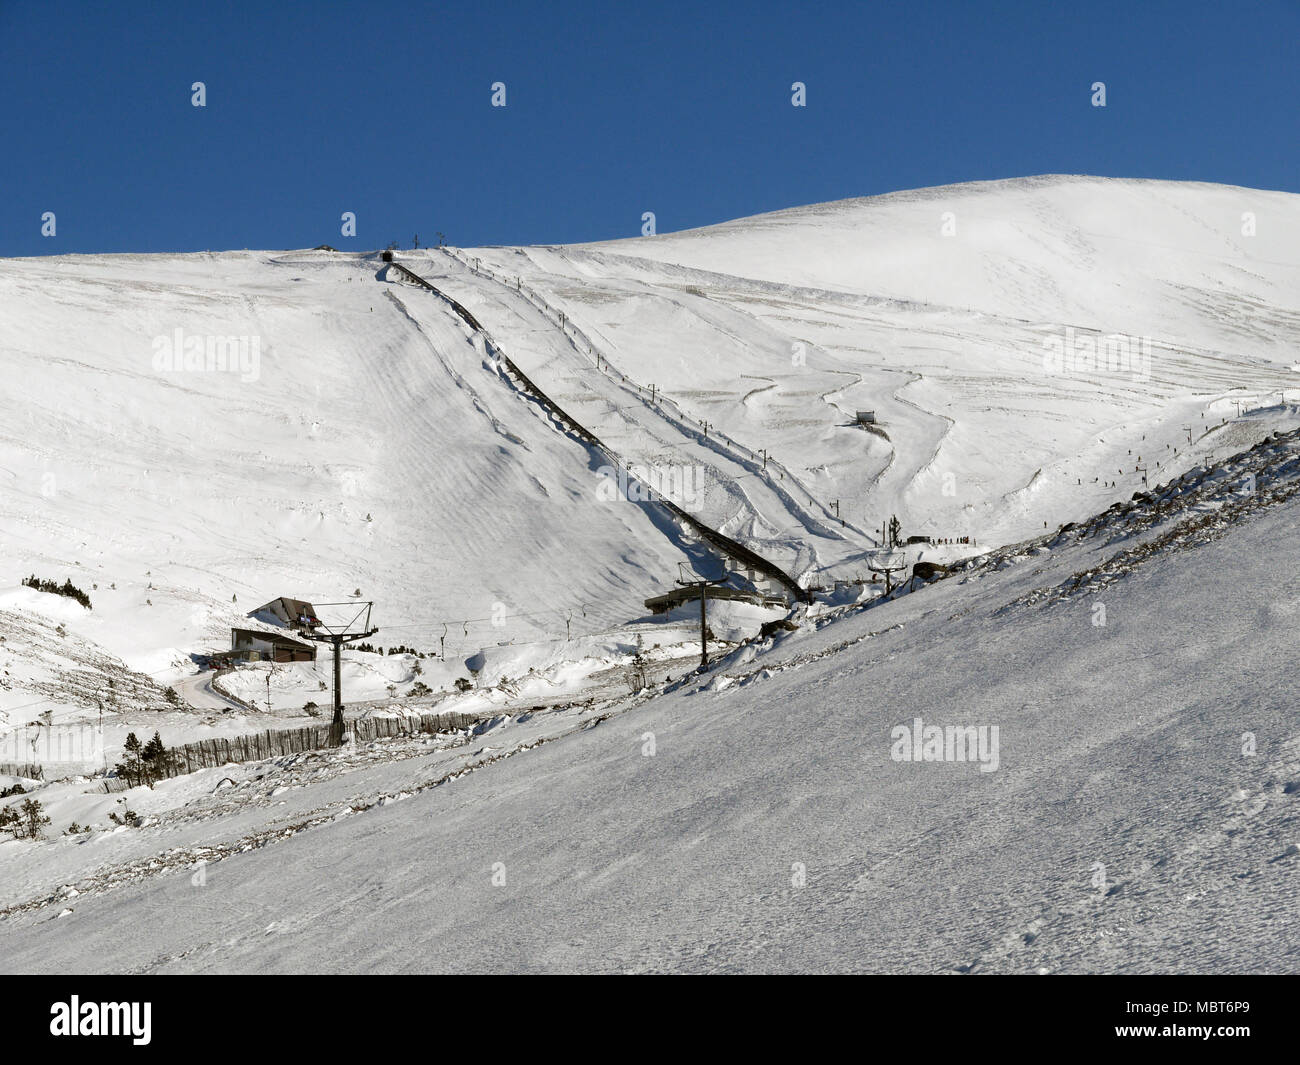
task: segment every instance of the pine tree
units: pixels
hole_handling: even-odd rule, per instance
[[[41,838],[42,829],[51,823],[51,819],[44,815],[41,803],[33,799],[26,799],[21,805],[19,815],[24,836],[32,840]]]
[[[165,750],[157,730],[154,735],[144,746],[141,752],[141,759],[147,762],[152,762]]]
[[[115,766],[115,771],[134,787],[142,781],[143,764],[141,760],[142,746],[137,736],[132,731],[127,737],[124,746],[123,760]]]
[[[146,782],[151,786],[155,780],[164,778],[169,775],[170,765],[169,753],[161,740],[159,733],[156,730],[154,735],[144,746],[140,754]]]

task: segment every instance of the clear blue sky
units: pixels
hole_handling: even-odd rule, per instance
[[[655,211],[661,233],[800,204],[952,182],[1059,172],[1201,180],[1300,192],[1300,3],[1184,0],[843,3],[657,3],[515,2],[227,3],[0,0],[0,255],[312,246],[370,249],[444,232],[454,244],[575,242],[639,234],[642,211]],[[339,215],[357,212],[357,237],[341,237]],[[1090,106],[1092,82],[1106,82],[1107,107]],[[807,108],[790,106],[794,81],[807,83]],[[194,81],[206,83],[207,107],[190,106]],[[507,107],[492,108],[490,86],[505,82]],[[57,236],[39,233],[44,211],[56,212]]]

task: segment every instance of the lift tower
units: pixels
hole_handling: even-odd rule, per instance
[[[333,648],[333,716],[330,735],[330,746],[341,746],[344,730],[343,707],[341,697],[341,649],[344,644],[367,638],[379,631],[371,625],[372,602],[317,603],[317,624],[309,630],[299,632],[305,638],[318,642],[331,644]],[[318,620],[331,612],[333,621]]]

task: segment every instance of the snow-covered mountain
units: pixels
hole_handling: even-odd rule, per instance
[[[577,247],[493,249],[469,253],[501,277],[520,277],[624,371],[749,448],[766,448],[806,492],[793,501],[826,520],[828,502],[840,500],[840,516],[869,533],[897,512],[907,532],[1002,543],[1065,517],[1078,517],[1143,484],[1140,464],[1154,481],[1187,464],[1187,440],[1245,407],[1300,399],[1297,341],[1300,336],[1300,199],[1290,194],[1199,184],[1072,177],[1044,177],[938,188],[799,208],[678,234]],[[509,284],[459,288],[451,271],[444,281],[503,330],[508,326]],[[625,452],[653,459],[655,422],[634,404],[618,416],[638,421],[617,437]],[[556,365],[552,380],[593,394],[589,418],[598,424],[608,390]],[[799,530],[807,518],[790,525],[823,563],[852,557]],[[888,440],[850,427],[857,410],[874,410]],[[1086,365],[1089,341],[1106,353],[1110,336],[1119,367]],[[752,519],[739,507],[729,522],[745,531]],[[768,531],[794,516],[764,512]],[[527,348],[524,327],[508,337]]]
[[[649,483],[674,491],[686,510],[815,587],[862,576],[884,520],[898,514],[903,533],[976,543],[914,548],[912,556],[946,562],[1098,511],[1138,489],[1240,448],[1263,423],[1291,426],[1300,383],[1300,196],[1202,184],[1050,177],[946,187],[800,208],[688,232],[584,246],[397,252],[398,260],[463,304],[525,375]],[[617,633],[644,614],[643,599],[673,587],[679,564],[711,553],[661,507],[621,497],[607,462],[527,394],[445,302],[366,255],[322,251],[66,257],[0,261],[0,481],[0,603],[10,634],[0,654],[0,727],[95,705],[85,690],[111,669],[140,689],[182,682],[196,653],[223,647],[247,610],[274,596],[375,599],[381,642],[445,651],[454,664],[497,645],[544,647],[501,664],[501,673],[566,661],[566,637]],[[90,595],[94,609],[18,586],[25,575],[71,581]],[[1085,353],[1108,338],[1122,365],[1087,365]],[[379,694],[392,677],[375,675],[363,694]],[[875,411],[871,429],[854,423],[857,410]],[[1241,413],[1267,408],[1245,429]]]
[[[1293,718],[1300,434],[1300,196],[1210,185],[1054,177],[941,188],[807,207],[677,234],[573,247],[442,249],[363,255],[326,250],[0,260],[0,740],[107,710],[111,761],[127,727],[177,741],[251,731],[319,693],[326,671],[304,664],[229,677],[240,708],[207,690],[190,656],[222,647],[250,609],[274,597],[375,600],[378,643],[447,651],[443,659],[349,654],[344,696],[393,717],[468,674],[479,687],[445,700],[483,718],[477,727],[223,765],[114,793],[98,777],[33,782],[53,838],[0,842],[0,950],[10,971],[1295,971],[1300,735]],[[712,669],[697,674],[693,606],[649,620],[642,601],[718,561],[707,527],[816,590],[788,613],[758,604],[714,604]],[[887,596],[861,579],[892,514],[942,579]],[[86,591],[92,607],[19,583],[30,574]],[[622,667],[639,648],[646,687],[627,684]],[[698,524],[643,496],[657,487]],[[169,684],[202,712],[167,705]]]

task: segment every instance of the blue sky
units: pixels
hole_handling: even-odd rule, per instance
[[[575,242],[638,235],[645,210],[664,232],[806,203],[961,181],[1061,172],[1198,180],[1300,192],[1300,3],[1130,2],[668,3],[629,5],[551,0],[545,3],[190,3],[0,2],[0,255],[298,247],[327,242],[346,250],[434,242],[440,229],[454,245]],[[356,238],[339,234],[344,210],[357,213]],[[1107,107],[1091,106],[1093,82],[1106,82]],[[505,82],[507,107],[491,107],[491,85]],[[790,105],[795,80],[807,85],[807,107]],[[191,106],[191,84],[205,82],[206,108]],[[55,211],[57,235],[41,237],[41,215]]]

